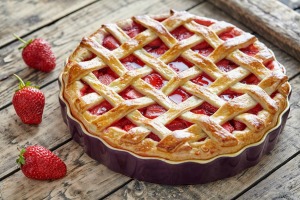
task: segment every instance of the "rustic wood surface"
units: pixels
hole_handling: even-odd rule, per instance
[[[298,0],[279,0],[280,2],[286,5],[292,9],[295,10],[300,9],[300,1]]]
[[[33,0],[13,1],[5,0],[0,2],[0,16],[1,20],[0,27],[0,47],[16,39],[12,35],[13,32],[21,36],[29,33],[56,20],[73,12],[85,6],[92,4],[96,0],[87,0],[83,1],[79,0],[71,1],[61,1],[59,4],[55,1],[51,1],[47,0],[45,1]]]
[[[231,1],[223,0],[210,0],[213,4],[222,9],[226,10],[227,13],[232,16],[236,19],[241,21],[247,26],[264,37],[268,40],[287,52],[291,55],[300,61],[300,42],[299,38],[300,30],[300,14],[285,6],[280,2],[276,0],[241,0],[229,0]]]
[[[300,195],[300,182],[299,178],[300,174],[300,155],[298,154],[295,158],[291,160],[285,165],[281,168],[276,171],[268,177],[261,182],[255,187],[246,192],[241,199],[299,199]]]
[[[20,44],[9,39],[2,39],[6,45],[0,47],[0,136],[0,199],[100,199],[104,198],[111,199],[225,199],[238,198],[242,199],[279,198],[290,197],[290,199],[299,199],[300,189],[299,165],[300,135],[297,125],[300,120],[300,106],[299,102],[300,94],[300,63],[281,49],[265,41],[264,35],[260,36],[247,27],[244,20],[239,21],[235,20],[209,2],[195,0],[183,1],[163,0],[141,1],[118,1],[112,4],[110,0],[103,0],[96,2],[90,1],[75,5],[70,1],[63,2],[61,6],[50,6],[46,13],[41,12],[45,9],[44,1],[25,1],[26,4],[37,4],[42,8],[34,12],[34,9],[23,11],[14,18],[7,18],[14,29],[17,25],[16,19],[22,19],[30,16],[41,15],[35,27],[26,30],[21,34],[26,35],[25,39],[44,36],[52,45],[57,59],[57,68],[52,72],[47,74],[27,68],[23,62],[20,53],[17,48]],[[195,14],[230,22],[247,31],[256,34],[258,38],[273,50],[278,60],[285,66],[293,88],[293,93],[291,99],[291,113],[283,133],[280,137],[278,143],[270,154],[264,156],[259,164],[233,177],[207,184],[190,186],[167,186],[142,182],[113,172],[101,164],[88,157],[77,143],[73,142],[66,126],[62,120],[57,96],[59,91],[57,78],[62,69],[65,58],[75,47],[84,35],[88,35],[103,23],[120,19],[124,19],[137,14],[168,12],[170,8],[181,10],[188,10]],[[55,151],[67,164],[68,172],[65,178],[54,181],[36,181],[25,178],[15,163],[17,153],[16,148],[25,144],[40,144]],[[46,96],[46,106],[43,117],[43,122],[38,126],[31,126],[22,124],[16,115],[11,104],[12,93],[16,88],[17,81],[10,76],[14,73],[41,86]],[[69,3],[68,9],[61,9]],[[2,1],[0,5],[9,6]],[[46,1],[47,5],[53,4]],[[61,3],[57,0],[56,5]],[[54,9],[58,9],[56,14]],[[12,15],[12,10],[8,14]]]

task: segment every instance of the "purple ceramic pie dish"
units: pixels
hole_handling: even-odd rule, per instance
[[[264,155],[272,150],[277,142],[278,138],[284,127],[290,110],[289,105],[287,107],[282,113],[279,118],[277,125],[272,129],[258,142],[247,146],[236,153],[218,156],[212,159],[204,161],[186,161],[174,162],[159,158],[142,157],[128,151],[114,148],[101,139],[90,134],[87,131],[82,123],[72,116],[67,102],[64,98],[61,90],[59,96],[59,100],[63,118],[69,129],[73,139],[81,145],[89,156],[103,164],[113,171],[120,173],[138,180],[155,183],[172,185],[195,184],[205,183],[221,179],[235,175],[247,168],[253,166],[259,162]],[[62,75],[59,78],[59,84],[62,89]]]

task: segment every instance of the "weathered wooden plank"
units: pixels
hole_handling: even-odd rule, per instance
[[[82,147],[75,142],[71,141],[54,152],[67,164],[67,176],[61,179],[52,181],[39,181],[26,178],[21,171],[18,172],[0,182],[0,191],[4,200],[15,199],[99,199],[110,192],[121,184],[129,180],[129,178],[113,172],[98,162],[93,160],[85,154]]]
[[[237,20],[234,19],[226,13],[212,4],[208,2],[205,2],[197,6],[190,10],[188,11],[196,15],[201,16],[202,16],[214,19],[221,21],[225,21],[230,23],[234,25],[247,32],[253,32],[252,30],[247,27]]]
[[[138,198],[143,199],[157,199],[158,197],[162,199],[232,199],[242,191],[246,189],[266,174],[275,168],[294,154],[300,150],[300,135],[298,126],[300,119],[300,106],[299,102],[300,94],[300,75],[295,78],[291,82],[293,89],[293,93],[291,97],[291,112],[285,128],[283,132],[279,137],[279,140],[274,149],[270,154],[263,156],[263,158],[257,165],[246,170],[236,176],[206,184],[200,185],[178,186],[175,187],[171,186],[166,186],[138,181],[134,180],[107,198],[112,200],[117,199],[133,199]],[[298,175],[297,179],[299,183],[300,178]]]
[[[214,4],[224,10],[230,15],[231,15],[236,19],[241,21],[256,32],[264,37],[272,43],[283,49],[291,55],[300,61],[300,42],[299,38],[300,28],[300,14],[287,7],[282,5],[283,4],[276,0],[267,0],[263,1],[259,0],[251,0],[247,1],[233,0],[229,1],[225,0],[209,0]]]
[[[41,86],[57,78],[62,69],[64,61],[71,52],[79,43],[82,37],[90,34],[98,29],[101,25],[101,24],[128,18],[134,15],[151,13],[154,14],[169,12],[170,8],[178,10],[186,10],[202,2],[201,1],[195,0],[182,1],[178,0],[174,1],[169,0],[163,1],[158,0],[148,1],[126,1],[118,0],[113,3],[109,0],[102,0],[62,19],[50,26],[44,28],[23,39],[42,37],[48,40],[53,47],[53,51],[57,58],[57,66],[55,70],[50,73],[46,73],[38,72],[32,69],[27,68],[21,57],[21,52],[17,49],[20,43],[16,42],[0,50],[0,97],[0,108],[11,102],[11,93],[15,90],[16,80],[9,77],[13,74],[16,73],[23,78],[34,81],[36,83]]]
[[[19,35],[23,35],[47,24],[81,8],[95,1],[96,0],[91,0],[83,1],[79,0],[73,1],[37,1],[39,0],[31,1],[28,0],[24,1],[10,1],[6,0],[4,1],[0,1],[0,16],[1,20],[0,27],[0,47],[16,39],[12,35],[13,32]],[[18,13],[16,14],[16,10]]]
[[[295,199],[295,200],[300,198],[300,154],[286,164],[261,182],[253,188],[240,197],[239,199]]]
[[[286,5],[292,9],[295,9],[300,7],[300,1],[298,0],[279,0],[280,2]]]

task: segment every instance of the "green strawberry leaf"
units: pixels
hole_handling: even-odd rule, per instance
[[[25,164],[25,160],[24,156],[25,150],[26,152],[25,148],[22,148],[20,151],[19,157],[16,159],[17,164],[20,166],[24,165]]]
[[[30,86],[31,84],[31,82],[30,81],[26,81],[25,84],[25,86]]]

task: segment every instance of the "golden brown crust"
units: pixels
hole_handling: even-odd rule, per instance
[[[280,115],[286,108],[288,104],[287,99],[290,89],[283,67],[277,62],[272,52],[252,35],[244,32],[230,24],[213,20],[214,24],[207,27],[198,24],[194,20],[203,18],[184,12],[171,11],[170,15],[154,16],[139,16],[113,24],[105,25],[89,37],[85,37],[69,58],[62,75],[63,83],[63,97],[67,102],[73,116],[81,122],[90,134],[97,136],[113,147],[127,150],[141,156],[158,157],[174,161],[189,160],[206,160],[219,155],[234,153],[246,146],[260,141],[266,133],[276,125]],[[154,57],[141,48],[158,37],[169,47],[168,51],[158,58]],[[108,65],[120,78],[107,85],[101,84],[92,71],[100,69]],[[141,79],[154,70],[161,74],[169,82],[160,90],[156,89]],[[143,116],[138,109],[157,103],[165,108],[167,112],[152,120]],[[131,54],[133,54],[145,63],[145,67],[130,71],[128,71],[119,60]],[[194,66],[178,74],[166,64],[176,59],[179,55],[193,63]],[[178,87],[181,87],[194,96],[177,105],[167,97]],[[171,131],[164,126],[178,117],[194,124],[190,127],[179,131]],[[190,112],[190,110],[202,104],[205,101],[218,108],[217,112],[210,116]],[[132,20],[149,29],[139,34],[132,39],[121,29],[132,24]],[[195,34],[189,38],[178,42],[169,32],[182,25]],[[207,58],[189,49],[205,40],[215,49]],[[103,38],[108,34],[112,34],[121,43],[120,47],[112,51],[108,50],[101,45]],[[118,94],[128,86],[132,86],[136,90],[146,96],[137,99],[125,100]],[[99,116],[93,115],[87,110],[106,100],[113,106],[111,110]],[[233,119],[246,124],[247,128],[242,131],[235,131],[231,134],[225,129],[221,125]],[[210,75],[215,81],[207,87],[200,86],[190,81],[193,78],[202,73],[202,71]],[[125,116],[137,126],[127,132],[116,127],[109,127],[114,123]],[[226,73],[221,71],[215,64],[223,58],[227,59],[239,65],[239,67]],[[226,41],[221,40],[217,35],[233,28],[239,30],[241,35]],[[244,94],[226,102],[217,95],[229,88],[236,92]],[[252,73],[262,81],[257,85],[249,85],[239,82]],[[253,57],[245,54],[239,50],[252,44],[260,51]],[[82,96],[79,90],[84,86],[80,80],[91,86],[95,92]],[[246,113],[259,102],[263,108],[257,115]],[[162,140],[157,142],[147,137],[152,131]],[[275,68],[270,70],[263,65],[271,60]],[[92,54],[98,55],[89,61],[82,61]],[[168,18],[162,22],[157,21],[152,18]],[[270,95],[276,91],[278,92],[272,99]],[[198,141],[206,137],[204,141]]]

